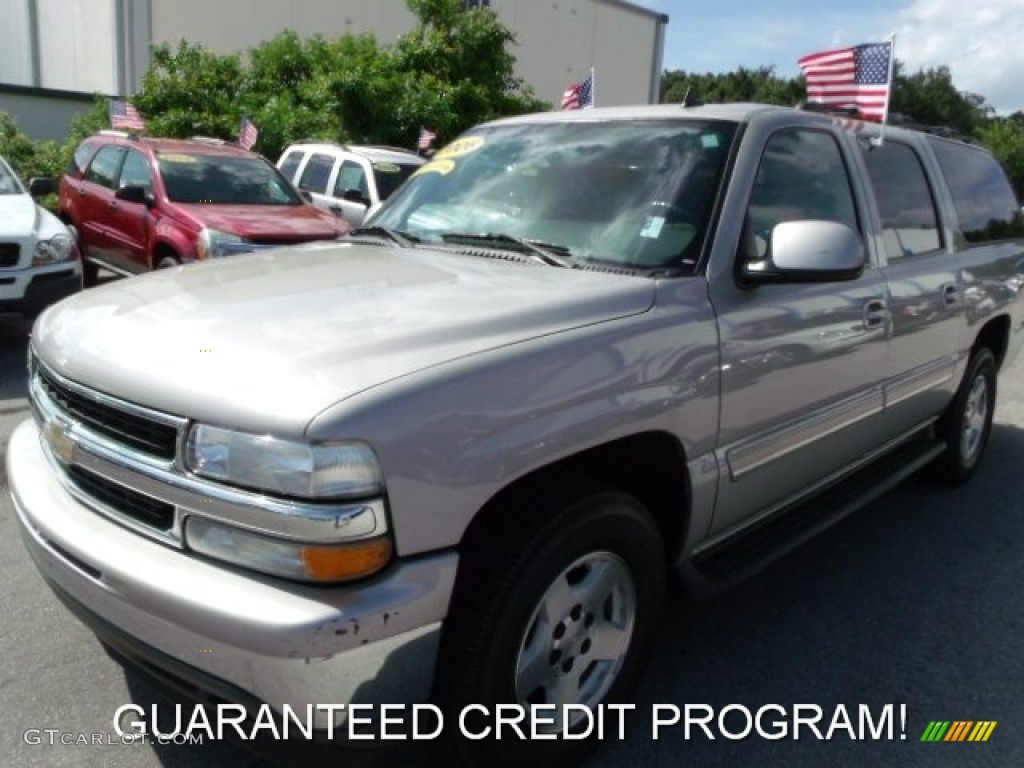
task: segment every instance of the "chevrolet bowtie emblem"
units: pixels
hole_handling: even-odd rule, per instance
[[[54,421],[46,422],[46,424],[43,429],[43,435],[44,439],[58,459],[67,464],[72,463],[75,447],[74,442],[60,424]]]

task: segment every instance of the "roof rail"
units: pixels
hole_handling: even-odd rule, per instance
[[[190,140],[219,146],[228,145],[230,142],[219,138],[202,136],[192,136],[188,138]]]
[[[797,104],[796,109],[805,111],[835,115],[855,119],[860,119],[860,115],[856,107],[841,107],[814,101],[803,101]]]
[[[369,149],[385,150],[408,154],[417,154],[415,150],[409,148],[386,145],[364,144],[366,145],[357,145],[364,148]]]
[[[137,134],[113,129],[101,129],[98,133],[99,135],[117,137],[122,138],[135,139],[139,138]]]

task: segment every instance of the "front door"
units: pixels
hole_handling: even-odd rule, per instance
[[[853,146],[825,128],[782,128],[765,137],[757,173],[744,203],[733,203],[743,224],[730,265],[711,275],[711,293],[718,317],[721,348],[720,485],[712,531],[719,534],[749,520],[755,512],[769,511],[825,483],[878,445],[884,406],[882,390],[889,340],[887,283],[881,270],[870,263],[858,279],[846,282],[744,286],[733,266],[736,261],[758,262],[770,251],[773,226],[783,221],[827,219],[844,223],[863,234],[864,205],[858,206],[849,168],[855,156]]]

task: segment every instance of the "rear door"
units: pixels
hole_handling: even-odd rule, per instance
[[[773,128],[769,124],[748,127],[737,167],[758,169],[746,179],[738,172],[721,218],[727,235],[716,238],[710,278],[711,297],[718,316],[721,351],[720,484],[712,532],[721,533],[814,490],[856,464],[881,441],[883,407],[882,384],[885,375],[888,347],[887,285],[882,271],[870,262],[859,278],[846,282],[745,285],[737,275],[744,262],[762,262],[770,250],[774,225],[787,221],[828,220],[840,222],[861,233],[865,231],[863,190],[850,170],[856,158],[856,146],[839,133],[821,125]]]
[[[936,190],[925,169],[930,158],[912,143],[887,137],[882,145],[866,144],[863,156],[878,211],[879,250],[884,254],[892,329],[891,348],[884,389],[888,426],[898,432],[904,431],[941,412],[955,388],[955,362],[966,331],[962,282],[958,273],[955,252],[945,241],[937,210]]]

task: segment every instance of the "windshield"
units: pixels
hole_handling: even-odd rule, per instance
[[[180,203],[250,205],[302,205],[301,198],[271,165],[259,157],[173,153],[158,153],[158,161],[166,192],[170,200]]]
[[[516,124],[477,129],[437,152],[373,219],[372,224],[432,242],[456,241],[453,235],[488,234],[497,244],[504,235],[560,249],[574,261],[594,261],[629,267],[671,267],[694,261],[700,249],[736,127],[734,123],[685,120],[610,121]]]
[[[0,195],[22,194],[23,192],[20,182],[13,172],[2,158],[0,158]]]

